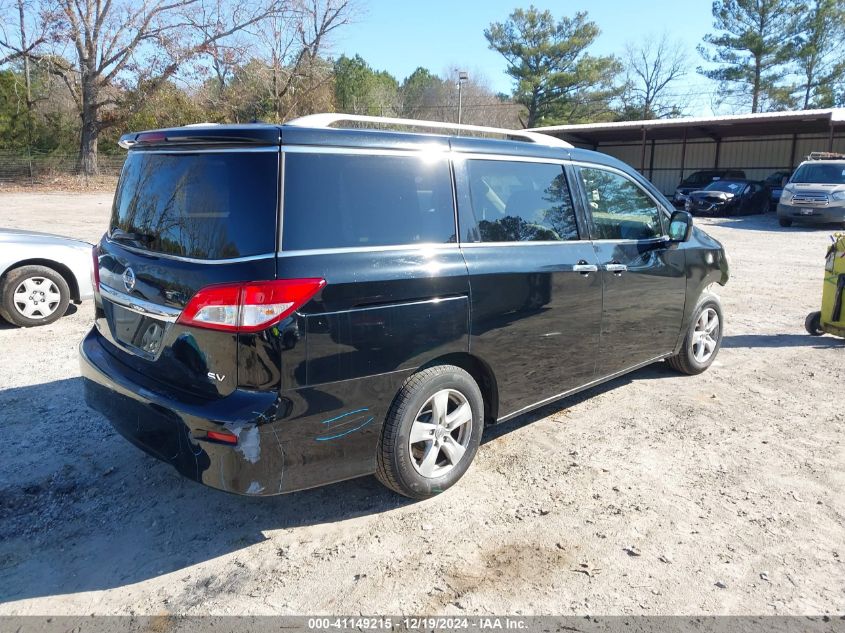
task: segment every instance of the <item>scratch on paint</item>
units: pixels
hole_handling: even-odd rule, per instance
[[[329,436],[323,436],[315,438],[316,441],[324,441],[336,439],[343,437],[362,428],[367,425],[374,420],[374,416],[370,416],[365,422],[358,426],[335,435]]]
[[[330,424],[330,423],[351,415],[368,411],[367,407],[362,408],[358,409],[348,412],[344,413],[330,419],[322,421],[322,424]]]

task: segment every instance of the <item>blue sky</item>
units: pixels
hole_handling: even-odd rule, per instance
[[[388,71],[401,81],[419,65],[442,75],[449,69],[459,67],[485,76],[493,91],[509,93],[513,87],[505,71],[505,63],[499,54],[488,49],[482,32],[491,22],[504,20],[515,7],[529,5],[518,0],[451,1],[443,0],[404,1],[400,0],[359,0],[354,23],[337,32],[331,50],[332,55],[359,53],[374,68]],[[702,61],[695,48],[712,26],[709,0],[596,0],[589,2],[578,0],[558,1],[552,2],[534,1],[537,8],[550,10],[557,18],[584,9],[603,31],[590,51],[595,54],[619,54],[626,41],[638,41],[649,35],[660,36],[664,31],[684,43],[692,63],[690,75],[679,83],[679,87],[694,92],[687,107],[691,114],[705,115],[711,113],[709,93],[713,83],[696,75],[694,70]]]

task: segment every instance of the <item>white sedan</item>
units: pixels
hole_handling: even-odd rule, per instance
[[[49,234],[0,228],[0,317],[18,326],[27,327],[49,324],[64,315],[70,302],[79,303],[93,297],[92,278],[92,245],[86,242]]]

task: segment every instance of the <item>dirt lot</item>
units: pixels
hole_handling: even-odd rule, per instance
[[[25,331],[0,325],[0,430],[4,433],[0,475],[0,614],[322,613],[709,614],[842,614],[845,603],[845,344],[831,337],[811,338],[802,331],[804,315],[818,306],[827,229],[779,229],[771,216],[702,222],[729,249],[734,277],[722,293],[729,325],[717,365],[702,377],[679,377],[660,364],[489,431],[478,458],[460,485],[430,502],[411,503],[386,491],[371,477],[268,500],[229,496],[180,478],[171,468],[139,452],[84,406],[75,347],[89,325],[92,307],[85,305],[53,326]],[[0,226],[25,227],[95,240],[105,225],[110,195],[0,194]]]

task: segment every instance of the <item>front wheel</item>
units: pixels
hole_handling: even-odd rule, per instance
[[[715,359],[721,346],[723,334],[723,316],[720,301],[715,295],[707,294],[702,297],[697,306],[681,349],[676,355],[667,359],[668,364],[675,370],[688,375],[695,375],[706,371]]]
[[[411,376],[400,389],[387,415],[377,456],[377,478],[388,487],[405,496],[417,499],[425,499],[444,491],[456,483],[467,470],[477,451],[482,436],[484,404],[480,390],[474,379],[463,369],[450,365],[437,365],[423,370]]]

